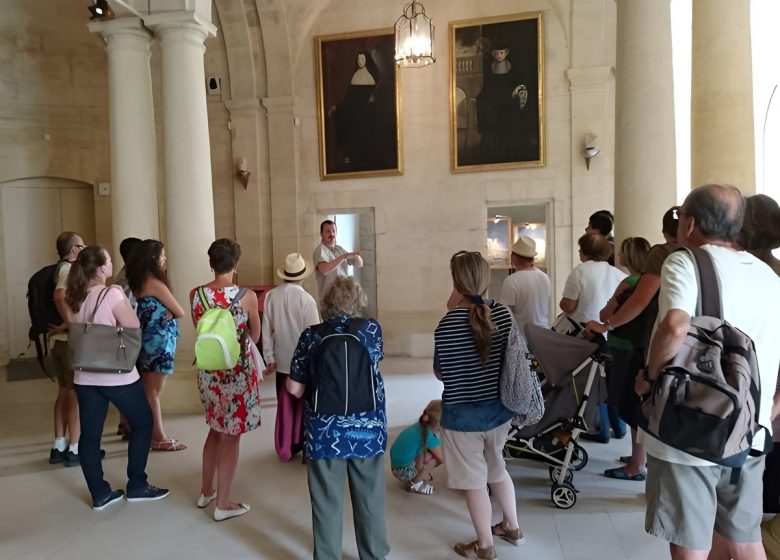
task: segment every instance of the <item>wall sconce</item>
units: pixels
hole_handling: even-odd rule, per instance
[[[586,169],[589,170],[590,164],[590,160],[598,155],[600,151],[595,145],[596,134],[589,133],[585,135],[584,145],[585,146],[581,153],[581,154],[585,160],[586,165]]]
[[[248,188],[248,184],[249,178],[251,174],[248,168],[247,158],[241,158],[239,161],[236,172],[236,176],[240,183],[241,183],[245,190]]]

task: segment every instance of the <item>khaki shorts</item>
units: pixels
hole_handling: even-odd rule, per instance
[[[449,488],[466,490],[483,489],[489,483],[499,483],[509,477],[502,452],[511,426],[511,420],[504,424],[486,432],[463,432],[453,431],[442,428],[441,433],[442,446],[448,475],[448,484]]]
[[[764,457],[750,457],[742,468],[739,480],[735,486],[730,483],[732,471],[730,467],[716,466],[688,466],[669,462],[647,456],[648,475],[646,485],[647,510],[645,528],[648,533],[680,546],[692,549],[710,549],[712,542],[713,529],[727,539],[737,543],[753,543],[761,541],[762,500]]]
[[[56,340],[50,352],[51,358],[51,362],[53,363],[58,383],[60,387],[74,389],[74,371],[70,368],[69,357],[69,349],[67,341]]]

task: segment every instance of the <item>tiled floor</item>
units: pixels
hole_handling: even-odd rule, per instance
[[[311,557],[310,512],[304,467],[299,463],[281,464],[273,452],[273,381],[265,381],[262,390],[267,402],[263,427],[242,439],[241,457],[232,497],[252,505],[250,514],[218,524],[211,519],[211,507],[202,511],[193,505],[199,491],[201,447],[207,430],[201,415],[167,415],[167,431],[191,446],[183,452],[151,454],[148,469],[152,483],[173,489],[168,500],[145,504],[120,503],[102,512],[92,512],[81,470],[47,465],[51,437],[51,406],[57,389],[47,380],[7,382],[5,367],[0,370],[0,559],[71,560],[86,558],[117,559],[295,559]],[[528,544],[517,548],[497,540],[497,551],[500,559],[569,560],[657,560],[669,557],[666,544],[644,533],[643,483],[608,480],[599,473],[616,464],[614,459],[628,451],[629,443],[626,439],[607,444],[586,444],[591,462],[574,477],[579,491],[577,504],[568,511],[552,507],[547,470],[540,463],[514,462],[508,467],[517,487],[519,518]],[[404,493],[389,475],[387,482],[387,510],[392,559],[455,559],[452,543],[474,536],[463,498],[457,493],[444,488],[433,498]],[[389,399],[388,411],[392,435],[416,419],[427,401],[440,395],[441,387],[431,374],[429,360],[386,359],[383,366]],[[106,425],[104,470],[109,481],[121,488],[125,482],[126,446],[113,432],[117,418],[113,412]],[[357,559],[350,517],[345,520],[344,558]],[[442,473],[436,473],[435,484],[445,479]]]

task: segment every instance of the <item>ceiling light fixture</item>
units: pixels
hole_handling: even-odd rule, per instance
[[[435,62],[434,49],[434,34],[435,28],[430,18],[426,16],[424,7],[418,0],[414,0],[405,6],[402,14],[395,23],[395,61],[399,66],[410,67],[419,67],[426,66]]]
[[[90,20],[102,20],[109,19],[113,17],[113,13],[107,1],[108,0],[93,0],[93,4],[87,7],[88,10],[91,14]]]

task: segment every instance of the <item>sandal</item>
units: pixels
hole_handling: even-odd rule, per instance
[[[626,456],[620,456],[618,459],[618,461],[625,464],[629,464],[631,461],[632,456],[630,455]]]
[[[170,437],[164,440],[159,441],[152,439],[151,444],[151,451],[178,451],[186,449],[188,447],[186,445],[179,442],[174,438]]]
[[[477,540],[467,543],[457,543],[453,548],[456,553],[460,556],[473,559],[488,560],[495,560],[498,558],[496,554],[494,546],[492,546],[485,548],[479,548]]]
[[[492,526],[491,529],[492,534],[516,546],[519,546],[525,544],[525,538],[522,531],[519,527],[513,530],[507,529],[503,526],[503,521],[497,524]]]
[[[639,481],[646,481],[646,472],[641,471],[633,475],[629,475],[625,470],[625,467],[616,467],[618,468],[608,469],[604,471],[604,476],[610,478],[622,480]]]
[[[416,493],[426,495],[432,495],[435,491],[435,487],[427,482],[422,480],[416,483],[411,483],[407,489],[408,492],[412,493]]]

